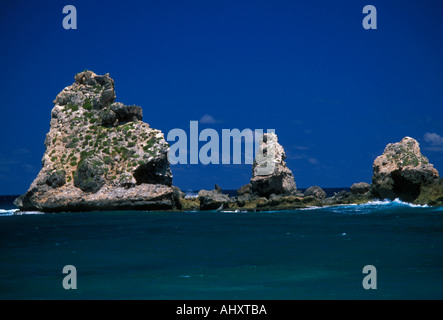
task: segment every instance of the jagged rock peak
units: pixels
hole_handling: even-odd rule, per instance
[[[54,105],[64,106],[68,104],[75,105],[83,105],[87,100],[93,109],[99,110],[107,107],[115,101],[116,96],[115,94],[114,81],[108,74],[104,75],[98,75],[91,71],[86,70],[75,75],[75,81],[72,85],[65,88],[59,93],[54,101]]]

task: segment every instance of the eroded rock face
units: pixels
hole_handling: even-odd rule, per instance
[[[422,193],[424,191],[439,185],[441,180],[438,172],[429,161],[426,157],[422,155],[419,147],[419,143],[414,139],[409,137],[404,137],[400,142],[388,144],[385,149],[382,155],[376,158],[373,165],[372,189],[375,196],[383,199],[387,198],[392,200],[396,198],[409,202],[415,202],[418,198],[420,203],[427,203],[433,199],[426,199]]]
[[[239,196],[243,196],[250,195],[251,189],[251,185],[249,184],[247,184],[241,187],[242,188],[237,189],[237,193]]]
[[[313,186],[309,188],[304,192],[304,196],[313,196],[314,198],[322,200],[326,198],[326,192],[321,188],[317,186]]]
[[[42,160],[42,168],[27,193],[19,197],[14,203],[22,210],[59,211],[101,209],[138,208],[173,208],[172,174],[169,166],[168,157],[169,146],[160,130],[153,129],[146,123],[142,122],[143,112],[139,106],[128,106],[115,101],[114,80],[108,75],[98,75],[91,71],[85,71],[75,75],[75,82],[61,91],[56,97],[51,114],[50,130],[45,139],[46,150]]]
[[[272,194],[278,195],[285,194],[292,194],[297,190],[293,174],[291,170],[287,167],[285,162],[286,156],[283,147],[278,143],[278,139],[276,133],[265,133],[260,141],[258,151],[252,167],[252,177],[250,182],[252,194],[259,196],[268,197]],[[262,158],[263,158],[263,155],[266,161],[256,160]],[[270,165],[272,170],[265,170]]]
[[[363,182],[358,182],[360,183],[354,183],[350,188],[350,192],[353,194],[365,194],[371,191],[371,185],[367,183]]]
[[[230,199],[228,195],[222,193],[222,190],[216,184],[214,190],[203,190],[205,189],[200,190],[198,194],[198,198],[200,202],[200,210],[215,210],[221,208],[222,208],[227,205],[230,201]]]
[[[102,117],[103,124],[108,125],[117,126],[124,123],[134,121],[141,120],[143,119],[143,115],[141,107],[133,105],[131,106],[127,106],[122,103],[118,102],[111,104],[110,108],[104,112]]]
[[[105,172],[104,163],[100,161],[98,157],[96,158],[88,158],[84,160],[78,164],[77,169],[74,173],[74,186],[80,189],[85,192],[89,192],[94,193],[100,190],[101,188],[106,182],[104,175]]]
[[[64,170],[60,170],[60,171],[53,172],[53,173],[49,175],[46,181],[46,183],[50,186],[54,188],[58,188],[62,186],[66,183],[66,173]]]
[[[138,166],[133,172],[133,176],[136,180],[136,184],[141,184],[145,183],[152,184],[163,184],[168,186],[172,186],[172,175],[170,172],[170,168],[168,159],[167,154],[163,154],[148,160]]]

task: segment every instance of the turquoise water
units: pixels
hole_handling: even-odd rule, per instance
[[[443,209],[411,206],[397,201],[391,202],[386,201],[358,206],[346,206],[266,213],[167,212],[99,212],[13,215],[7,210],[0,211],[0,299],[443,299]],[[377,290],[365,290],[362,285],[364,265],[374,265],[377,269]],[[77,270],[77,290],[64,290],[62,284],[64,276],[62,270],[65,265],[74,265]]]

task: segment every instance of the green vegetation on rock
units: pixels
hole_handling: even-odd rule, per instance
[[[88,111],[92,110],[93,106],[92,108],[92,103],[90,99],[88,98],[87,98],[82,106],[85,110],[90,110]]]

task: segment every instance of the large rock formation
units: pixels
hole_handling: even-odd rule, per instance
[[[276,133],[265,133],[260,140],[259,147],[252,168],[252,177],[250,183],[251,193],[258,196],[268,197],[272,194],[279,195],[285,194],[289,195],[297,191],[296,186],[292,172],[286,165],[285,161],[286,157],[283,147],[278,143],[278,139]]]
[[[93,72],[85,70],[75,76],[75,82],[57,95],[51,114],[50,130],[45,139],[46,150],[42,160],[42,169],[25,194],[16,199],[15,204],[20,210],[58,211],[124,209],[172,209],[175,205],[177,193],[172,189],[172,174],[169,166],[168,155],[169,147],[161,131],[151,128],[148,124],[141,121],[143,116],[141,107],[135,106],[127,106],[121,103],[115,102],[114,80],[107,75],[97,75]]]
[[[408,137],[404,137],[400,142],[388,144],[385,149],[382,155],[376,158],[373,165],[372,189],[375,197],[393,199],[398,198],[404,201],[425,204],[437,204],[443,201],[443,192],[442,183],[438,172],[429,161],[426,157],[421,154],[419,144],[415,139]]]

